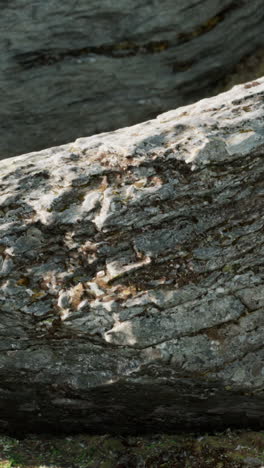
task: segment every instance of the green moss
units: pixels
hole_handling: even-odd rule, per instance
[[[121,441],[115,438],[110,438],[106,440],[103,445],[104,449],[105,449],[112,451],[122,451],[124,450],[124,446]]]
[[[254,132],[254,130],[252,129],[242,129],[238,131],[240,132],[238,133],[243,133]]]
[[[178,36],[179,39],[185,42],[197,37],[198,37],[212,30],[221,20],[222,19],[220,15],[217,15],[213,17],[208,19],[207,21],[200,25],[195,29],[189,32],[180,33]]]
[[[235,273],[235,266],[231,264],[226,264],[222,269],[223,272],[226,273]]]

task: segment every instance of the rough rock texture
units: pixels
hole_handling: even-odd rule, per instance
[[[2,0],[0,22],[1,61],[0,66],[1,109],[0,114],[0,159],[19,154],[73,141],[77,137],[111,130],[152,118],[166,110],[187,104],[208,95],[220,79],[224,76],[245,56],[264,44],[264,17],[263,0],[159,0],[102,0],[54,1]]]
[[[75,143],[2,161],[0,185],[0,275],[1,285],[0,308],[0,430],[49,430],[106,432],[171,431],[186,429],[219,429],[228,426],[264,428],[264,334],[263,329],[264,313],[264,207],[264,129],[264,77],[216,97],[160,115],[157,119],[113,132],[79,139]]]

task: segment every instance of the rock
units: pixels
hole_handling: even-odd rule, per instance
[[[214,92],[216,86],[239,62],[264,44],[264,13],[262,0],[243,1],[225,0],[194,0],[153,2],[144,0],[120,2],[78,0],[78,2],[54,0],[50,3],[37,0],[33,3],[25,0],[13,0],[1,4],[0,32],[1,48],[0,78],[1,98],[0,127],[0,159],[69,142],[78,137],[113,130],[155,117],[162,112],[193,102]]]
[[[221,430],[226,427],[246,427],[263,428],[264,414],[264,342],[263,338],[264,304],[263,230],[264,160],[263,102],[264,77],[257,81],[235,87],[231,91],[161,115],[156,119],[110,133],[77,139],[73,144],[2,160],[0,210],[0,282],[1,287],[0,360],[0,429],[7,431],[88,431],[96,433],[170,432],[180,430]]]
[[[262,468],[262,461],[260,459],[253,457],[246,457],[243,461],[244,465],[247,467],[257,467]]]

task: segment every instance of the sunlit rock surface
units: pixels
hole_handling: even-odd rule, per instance
[[[0,159],[69,142],[81,136],[113,130],[150,119],[167,110],[193,102],[213,94],[216,86],[239,62],[264,44],[264,15],[263,0],[238,1],[234,0],[113,0],[77,0],[53,0],[49,2],[41,0],[11,0],[1,1],[0,30],[1,55],[0,68],[1,107],[0,112]]]
[[[80,139],[71,144],[2,161],[0,183],[0,312],[0,430],[5,431],[79,431],[129,433],[144,431],[210,430],[233,426],[263,428],[264,414],[264,334],[263,329],[264,313],[264,207],[264,140],[263,119],[264,77],[223,94],[161,115],[157,119],[113,132]]]

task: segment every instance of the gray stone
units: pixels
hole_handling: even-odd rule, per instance
[[[1,169],[0,238],[0,406],[1,412],[0,429],[8,431],[78,431],[130,433],[141,431],[215,430],[233,426],[263,428],[264,414],[264,233],[264,156],[264,77],[258,81],[235,87],[231,91],[161,115],[150,121],[110,133],[80,139],[64,146],[3,160]]]
[[[257,467],[261,468],[263,467],[263,463],[262,463],[261,459],[253,457],[245,457],[243,460],[243,465],[244,465],[249,468],[250,467]]]
[[[188,104],[206,96],[214,94],[219,82],[245,57],[264,45],[264,12],[262,0],[241,1],[231,0],[164,0],[160,2],[152,0],[110,0],[90,1],[53,0],[48,3],[41,0],[10,0],[1,2],[0,33],[1,52],[0,73],[1,104],[0,117],[0,159],[70,142],[80,136],[109,131],[153,118],[169,109]],[[158,136],[155,141],[146,142],[150,149],[152,144],[157,147]],[[211,136],[210,145],[216,145]],[[210,152],[209,146],[204,153]],[[73,150],[71,160],[75,158]]]

